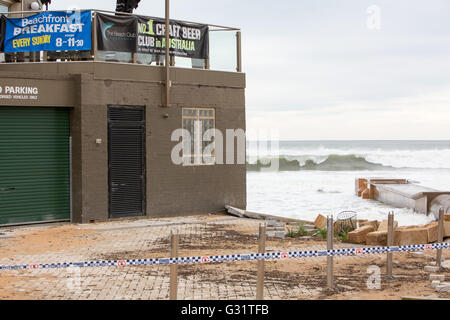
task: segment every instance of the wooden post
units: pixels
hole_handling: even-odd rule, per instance
[[[394,244],[394,213],[390,212],[388,216],[388,225],[387,246],[391,248]],[[387,277],[392,280],[393,274],[392,276],[393,270],[393,253],[388,251],[387,256]]]
[[[177,300],[178,281],[177,277],[177,273],[178,269],[176,264],[174,264],[170,266],[170,300]],[[171,257],[173,258],[177,258],[178,256],[178,251],[179,239],[178,234],[171,233]]]
[[[333,250],[334,225],[333,220],[333,216],[327,218],[327,250]],[[333,256],[327,256],[327,285],[328,289],[333,289],[334,287],[333,270]]]
[[[438,235],[438,243],[442,243],[443,242],[444,228],[444,209],[442,208],[440,208],[439,212],[439,216]],[[437,251],[436,260],[436,266],[440,269],[441,269],[442,259],[442,249],[438,249]]]
[[[256,300],[263,300],[264,298],[264,275],[265,277],[264,262],[266,262],[262,259],[263,260],[258,260],[257,281],[257,285]],[[259,246],[258,253],[265,253],[266,231],[266,226],[265,224],[261,224],[259,228]]]

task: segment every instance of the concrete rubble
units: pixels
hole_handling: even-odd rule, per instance
[[[422,252],[413,252],[412,255],[413,257],[418,258],[425,258],[425,254]]]
[[[398,222],[394,221],[394,245],[397,246],[424,244],[434,243],[438,241],[438,222],[433,222],[427,225],[409,226],[398,227]],[[383,246],[387,245],[387,237],[388,221],[384,220],[377,226],[378,222],[374,221],[370,221],[360,223],[360,227],[357,229],[349,233],[349,243],[364,244],[378,246]],[[445,215],[444,228],[444,238],[450,237],[450,215]],[[368,232],[369,225],[373,227],[374,231]]]
[[[436,266],[425,266],[424,269],[424,271],[430,273],[434,273],[439,272],[439,268]]]
[[[352,243],[361,244],[365,244],[366,240],[367,234],[374,232],[376,230],[373,225],[368,225],[361,227],[358,229],[349,233],[348,236],[348,241]]]
[[[447,282],[445,283],[440,284],[434,289],[438,292],[443,292],[450,293],[450,283]]]
[[[314,226],[319,229],[322,229],[326,227],[327,225],[327,218],[324,216],[320,214],[319,214],[314,222]]]
[[[436,281],[436,280],[441,282],[445,281],[445,275],[441,274],[430,274],[430,280],[432,281]]]

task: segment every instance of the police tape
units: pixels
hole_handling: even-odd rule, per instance
[[[440,243],[438,244],[412,245],[406,246],[380,247],[360,248],[356,248],[329,250],[301,251],[270,253],[238,254],[234,255],[203,256],[197,257],[162,258],[148,259],[117,260],[105,261],[96,261],[73,263],[30,264],[22,265],[0,265],[0,270],[47,269],[76,268],[103,267],[110,267],[114,266],[119,267],[134,266],[157,265],[162,265],[203,264],[263,260],[280,260],[304,258],[324,257],[333,256],[354,256],[376,254],[402,252],[430,251],[440,249],[450,249],[450,243]]]

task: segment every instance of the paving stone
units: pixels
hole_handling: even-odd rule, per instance
[[[440,269],[436,266],[425,266],[424,271],[427,272],[431,273],[434,272],[438,272],[439,270]]]
[[[434,289],[436,289],[438,285],[440,285],[441,282],[439,280],[435,280],[433,281],[432,282],[431,287]]]
[[[438,285],[437,286],[435,290],[438,292],[443,292],[450,293],[450,283],[442,283]]]
[[[430,280],[434,281],[436,280],[441,281],[445,281],[445,275],[441,274],[430,274]]]
[[[418,258],[425,258],[425,254],[422,252],[413,252],[412,255],[413,257]]]

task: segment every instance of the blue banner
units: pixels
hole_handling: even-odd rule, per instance
[[[21,18],[10,18],[6,19],[6,28],[4,46],[4,51],[9,53],[18,52],[53,51],[66,51],[91,50],[91,11],[56,12],[46,11],[32,16]]]

